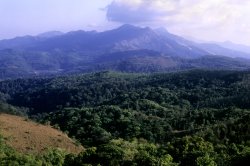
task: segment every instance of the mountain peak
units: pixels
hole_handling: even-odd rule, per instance
[[[129,24],[125,24],[117,28],[117,30],[126,30],[124,31],[131,30],[139,30],[143,28],[139,27]]]
[[[169,33],[166,28],[162,27],[160,27],[156,29],[153,31],[160,33],[160,34],[165,33]]]

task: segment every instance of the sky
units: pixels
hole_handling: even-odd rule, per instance
[[[148,26],[154,28],[161,27],[165,27],[169,32],[186,37],[206,41],[231,41],[242,44],[250,45],[250,0],[0,0],[0,39],[11,38],[16,36],[31,35],[35,35],[43,32],[56,30],[66,32],[76,30],[94,30],[103,31],[109,29],[115,28],[125,23],[132,24],[143,27]]]

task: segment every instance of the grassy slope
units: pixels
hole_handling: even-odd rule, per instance
[[[6,143],[15,149],[20,152],[29,153],[40,153],[44,151],[48,148],[60,148],[73,153],[78,153],[84,149],[80,146],[77,146],[67,135],[58,130],[54,129],[50,126],[45,126],[31,121],[21,117],[5,114],[0,114],[0,132],[4,137],[6,139]]]

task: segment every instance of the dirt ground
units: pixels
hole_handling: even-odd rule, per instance
[[[82,146],[78,145],[65,134],[60,131],[55,129],[50,126],[47,126],[36,123],[22,117],[4,114],[0,114],[0,134],[5,137],[6,143],[15,149],[20,152],[27,153],[40,153],[44,152],[48,148],[60,148],[72,153],[78,153],[83,150]]]

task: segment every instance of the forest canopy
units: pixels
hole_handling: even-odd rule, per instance
[[[131,74],[112,72],[103,72],[68,76],[10,80],[0,82],[0,111],[27,116],[45,124],[50,124],[78,140],[86,149],[78,155],[65,154],[61,161],[63,165],[79,165],[84,164],[99,165],[242,165],[250,160],[250,72],[244,71],[215,71],[194,70],[186,72],[146,74]]]

